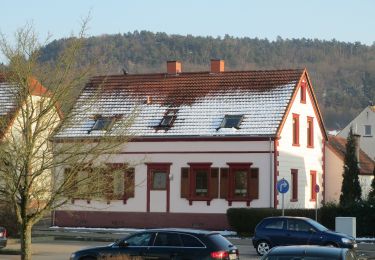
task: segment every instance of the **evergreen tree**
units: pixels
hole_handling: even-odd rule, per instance
[[[343,180],[341,190],[340,201],[340,205],[345,207],[353,204],[361,200],[361,188],[359,182],[359,170],[357,157],[356,152],[356,146],[355,133],[354,135],[351,127],[347,138],[346,151],[344,161],[344,165]]]
[[[368,199],[371,200],[375,200],[375,165],[374,167],[373,174],[373,178],[372,180],[370,194],[369,192]]]

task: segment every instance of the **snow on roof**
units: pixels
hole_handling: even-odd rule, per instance
[[[271,136],[275,135],[297,84],[304,70],[274,70],[266,71],[226,72],[217,74],[205,73],[183,73],[173,76],[165,74],[131,75],[100,77],[95,77],[88,83],[78,99],[72,111],[75,116],[63,125],[56,137],[93,137],[103,135],[105,131],[91,131],[97,117],[112,117],[116,116],[118,120],[110,131],[112,136],[119,132],[118,128],[121,124],[120,120],[125,120],[132,112],[136,111],[135,121],[128,130],[132,135],[140,137],[214,136]],[[244,115],[239,128],[219,128],[225,115]],[[173,110],[175,119],[172,126],[168,128],[158,127],[163,118],[169,110]],[[101,93],[95,98],[98,89]],[[91,104],[88,100],[94,100]]]

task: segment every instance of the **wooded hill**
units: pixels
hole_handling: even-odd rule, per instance
[[[130,73],[166,72],[166,60],[181,60],[183,71],[208,71],[210,59],[215,58],[225,59],[225,70],[251,70],[293,68],[307,68],[310,74],[323,115],[327,129],[340,129],[346,124],[371,102],[375,102],[375,43],[371,46],[364,45],[358,42],[352,43],[341,42],[334,40],[328,41],[305,39],[286,39],[278,38],[275,42],[264,39],[237,38],[229,36],[222,38],[171,35],[164,33],[154,33],[145,31],[113,35],[106,35],[87,38],[84,51],[79,62],[79,66],[86,64],[95,64],[95,73],[122,73],[123,68]],[[61,39],[52,42],[42,49],[41,62],[53,62],[59,51],[70,39]]]

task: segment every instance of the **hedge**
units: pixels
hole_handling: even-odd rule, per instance
[[[367,201],[358,203],[350,207],[344,208],[334,204],[329,204],[325,205],[318,210],[318,222],[319,222],[331,230],[335,230],[335,216],[350,217],[356,217],[357,228],[356,226],[357,236],[368,236],[375,237],[375,201]],[[228,222],[232,229],[240,235],[246,236],[253,235],[255,227],[263,218],[273,216],[282,216],[282,209],[264,208],[231,208],[227,210],[227,216]],[[296,216],[307,217],[315,220],[315,209],[285,209],[285,216]]]

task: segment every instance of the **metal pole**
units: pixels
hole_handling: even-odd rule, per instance
[[[282,193],[282,216],[284,216],[284,193]]]
[[[317,191],[316,196],[315,211],[315,220],[318,221],[317,218],[318,212],[317,214],[318,210],[318,194],[319,194]]]

